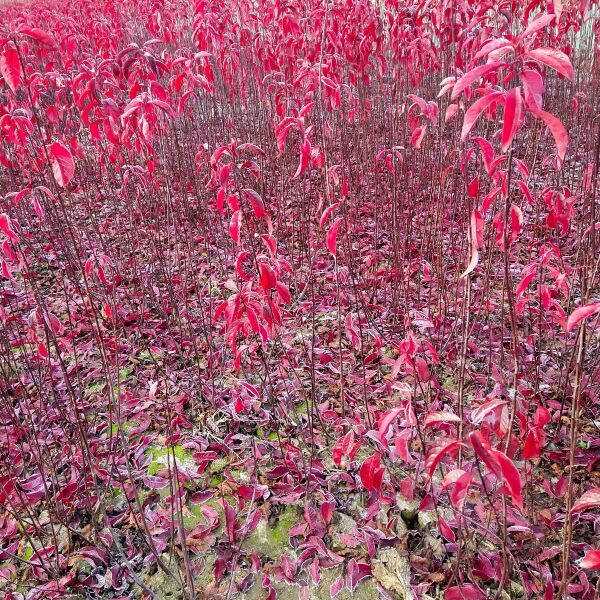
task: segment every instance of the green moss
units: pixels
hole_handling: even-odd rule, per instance
[[[277,560],[283,554],[290,550],[289,537],[289,533],[291,528],[300,521],[300,515],[296,507],[289,506],[275,519],[269,521],[265,518],[261,519],[258,526],[250,535],[244,544],[245,548],[271,560]]]
[[[308,412],[308,401],[304,401],[297,405],[296,404],[296,409],[297,413],[303,414],[307,414]]]
[[[210,482],[211,487],[215,487],[219,485],[223,482],[224,478],[223,477],[218,475],[215,475],[211,477]]]
[[[121,382],[128,378],[131,373],[133,368],[131,366],[127,366],[120,369],[120,370],[118,374],[118,381]]]
[[[23,551],[22,558],[25,560],[30,560],[33,554],[33,549],[30,544],[27,544],[24,549]]]
[[[148,471],[149,475],[154,475],[160,470],[165,469],[175,461],[179,468],[189,469],[193,469],[195,465],[193,458],[193,452],[187,450],[180,445],[166,447],[150,447],[147,452],[151,455],[152,459]]]
[[[208,472],[212,474],[220,473],[226,468],[230,461],[230,457],[223,457],[212,461],[208,467]]]
[[[89,396],[90,395],[94,393],[98,393],[102,391],[104,387],[105,383],[104,381],[94,381],[88,385],[85,391],[85,394]]]
[[[152,363],[156,360],[160,358],[160,353],[155,353],[150,350],[144,350],[138,354],[137,359],[140,363]]]
[[[205,589],[214,583],[214,577],[213,573],[214,565],[216,560],[216,556],[209,554],[205,555],[205,566],[203,570],[199,575],[195,577],[195,583],[197,589]]]

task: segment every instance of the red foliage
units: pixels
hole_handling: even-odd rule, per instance
[[[284,583],[296,585],[302,599],[324,583],[323,569],[338,569],[328,583],[331,597],[363,587],[384,598],[403,596],[483,599],[516,593],[527,598],[596,598],[600,589],[599,531],[600,393],[600,226],[599,3],[554,1],[322,0],[195,0],[50,0],[1,4],[0,12],[0,587],[11,600],[87,595],[100,598],[153,597],[152,573],[159,568],[187,597],[234,597],[256,586],[270,600]],[[274,556],[250,543],[285,512],[285,551]],[[411,582],[382,578],[380,568],[393,552],[407,567]]]

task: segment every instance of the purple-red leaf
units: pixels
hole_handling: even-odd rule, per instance
[[[579,563],[580,567],[586,569],[595,570],[600,569],[600,550],[590,550]]]
[[[7,43],[0,59],[0,72],[10,89],[15,93],[19,86],[21,75],[21,70],[18,53],[13,43]]]
[[[569,79],[574,80],[574,73],[572,64],[566,54],[559,50],[553,48],[543,47],[541,48],[536,48],[525,52],[526,56],[540,63],[545,64]]]
[[[304,173],[308,166],[310,160],[311,150],[311,144],[308,138],[305,138],[301,146],[300,153],[300,161],[297,169],[293,177],[293,179],[300,177]]]
[[[71,180],[74,174],[75,168],[74,162],[70,151],[59,143],[55,142],[50,145],[49,152],[52,170],[56,183],[61,187],[65,187]]]
[[[544,89],[543,79],[537,71],[530,69],[526,69],[519,73],[520,80],[523,86],[525,105],[528,109],[542,109],[542,96]]]
[[[489,106],[503,96],[503,92],[492,92],[475,101],[465,113],[461,135],[461,140],[464,141],[473,128],[479,117],[488,106]]]
[[[240,241],[240,230],[242,215],[241,210],[235,210],[231,217],[229,228],[230,235],[233,241],[238,245]]]
[[[545,122],[553,136],[555,141],[559,163],[560,166],[564,160],[568,144],[568,134],[563,124],[558,118],[551,114],[542,110],[529,108],[530,112],[536,117],[541,119]]]
[[[600,302],[596,303],[588,304],[587,305],[577,308],[569,317],[566,324],[566,331],[569,332],[573,330],[581,321],[592,315],[600,312]]]
[[[367,491],[380,491],[384,472],[384,468],[380,467],[381,460],[381,456],[379,452],[376,452],[365,460],[362,464],[359,471],[361,482]]]
[[[337,218],[327,232],[326,236],[326,240],[327,246],[331,254],[335,257],[337,253],[337,239],[338,231],[342,222],[342,218]]]
[[[502,152],[506,152],[510,147],[518,129],[522,114],[522,104],[520,87],[510,89],[506,95],[505,102],[503,130],[502,131]]]
[[[494,61],[496,62],[489,63],[473,68],[458,79],[454,85],[451,96],[451,100],[453,100],[464,90],[477,80],[504,65],[505,63],[501,61]]]
[[[571,513],[573,514],[587,510],[591,508],[595,508],[600,506],[600,487],[596,487],[589,490],[582,495],[575,503],[571,509]]]

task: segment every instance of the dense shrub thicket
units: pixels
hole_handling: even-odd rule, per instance
[[[10,598],[299,598],[348,597],[479,599],[600,597],[600,351],[600,243],[599,176],[600,154],[599,8],[597,1],[372,0],[45,0],[0,6],[0,590]]]

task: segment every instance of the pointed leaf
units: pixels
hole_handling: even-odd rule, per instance
[[[337,218],[327,232],[326,236],[326,240],[327,246],[331,254],[335,257],[337,252],[337,239],[338,231],[342,222],[342,218]]]
[[[544,89],[543,79],[537,71],[531,69],[527,69],[520,72],[519,77],[523,87],[525,104],[527,108],[542,109],[542,97]]]
[[[384,472],[384,469],[380,467],[381,457],[380,453],[376,452],[365,460],[362,464],[359,471],[361,482],[367,491],[381,490],[382,481]]]
[[[600,302],[596,303],[588,304],[582,307],[577,308],[569,317],[567,321],[566,327],[566,331],[569,332],[573,330],[581,321],[592,315],[600,312]]]
[[[74,162],[70,151],[59,143],[55,142],[50,145],[49,151],[52,170],[56,183],[61,187],[65,187],[71,180],[74,174],[75,168]]]
[[[18,53],[16,49],[12,43],[7,44],[3,53],[0,59],[0,72],[10,89],[15,93],[19,86],[21,75],[21,70]]]
[[[600,506],[600,487],[596,487],[591,489],[586,492],[576,501],[571,510],[572,515],[573,514],[587,510],[591,508],[595,508]]]
[[[535,33],[550,24],[555,19],[555,15],[551,14],[538,14],[535,18],[525,30],[521,34],[519,39],[521,40]]]
[[[595,570],[600,569],[600,550],[590,550],[580,562],[579,564],[581,568]]]
[[[520,87],[516,87],[511,89],[506,95],[505,102],[503,130],[502,131],[502,152],[506,152],[511,145],[514,138],[517,132],[522,114],[522,104]]]
[[[396,408],[391,410],[384,413],[380,419],[378,428],[379,438],[383,445],[387,448],[388,446],[386,435],[389,428],[399,415],[403,412],[403,408]]]
[[[238,245],[240,241],[240,230],[242,215],[241,210],[236,210],[231,217],[229,228],[230,235],[233,241]]]
[[[531,113],[538,118],[542,119],[548,127],[554,138],[557,150],[557,154],[559,161],[559,165],[563,163],[568,144],[568,134],[563,124],[558,118],[551,114],[542,110],[536,109],[530,109]]]
[[[476,122],[485,109],[500,98],[502,97],[503,93],[501,92],[492,92],[475,101],[465,113],[461,135],[461,140],[464,141],[473,128]]]
[[[572,65],[569,58],[561,51],[553,48],[545,47],[540,48],[536,48],[525,52],[525,55],[533,59],[550,67],[572,81],[574,78],[574,73]]]
[[[501,61],[496,61],[488,64],[481,65],[470,70],[457,80],[453,88],[451,96],[451,100],[453,100],[465,89],[477,80],[504,65],[505,63]]]
[[[321,216],[319,224],[319,228],[322,229],[323,226],[328,217],[331,213],[339,204],[339,201],[328,206],[323,212]]]
[[[304,173],[308,166],[310,158],[311,150],[311,146],[310,142],[308,138],[305,138],[301,146],[301,152],[300,161],[297,169],[293,177],[293,179],[300,177]]]

